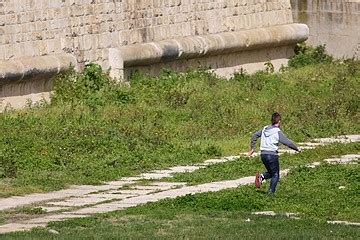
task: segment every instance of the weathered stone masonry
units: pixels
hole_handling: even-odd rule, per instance
[[[134,68],[155,73],[165,66],[180,70],[201,65],[213,69],[219,74],[228,76],[242,67],[250,71],[264,67],[263,63],[270,60],[278,67],[283,64],[292,52],[292,48],[295,43],[306,39],[308,30],[306,26],[293,24],[290,0],[132,0],[0,0],[0,97],[2,101],[1,109],[10,103],[14,107],[23,107],[27,99],[37,101],[43,98],[48,99],[52,87],[51,76],[67,68],[72,64],[81,69],[87,62],[97,62],[105,68],[111,67],[113,77],[126,78]],[[150,52],[144,53],[150,44],[154,47]],[[267,40],[258,42],[257,34]],[[168,45],[174,50],[169,54]],[[133,59],[135,55],[139,59]]]
[[[354,57],[359,59],[360,55],[360,0],[319,0],[315,1],[311,0],[291,0],[294,19],[295,22],[303,23],[308,25],[310,29],[310,34],[307,43],[314,45],[326,44],[326,47],[329,53],[339,58],[343,57],[350,58]]]

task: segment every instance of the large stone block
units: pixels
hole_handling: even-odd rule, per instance
[[[309,34],[307,26],[302,24],[292,24],[286,25],[235,32],[209,35],[197,36],[181,38],[135,45],[131,46],[121,47],[117,51],[113,50],[110,52],[120,54],[115,58],[124,62],[115,65],[127,67],[150,65],[162,62],[184,59],[200,58],[209,55],[216,55],[264,48],[281,46],[294,44],[306,40]]]

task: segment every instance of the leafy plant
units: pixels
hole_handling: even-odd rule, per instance
[[[325,45],[321,45],[314,47],[309,46],[304,43],[303,43],[296,45],[295,51],[295,55],[291,58],[290,59],[288,63],[289,67],[298,68],[303,67],[308,65],[324,63],[331,63],[333,60],[332,56],[328,55],[326,52],[326,47]]]
[[[274,73],[274,65],[270,62],[272,61],[269,61],[264,64],[266,68],[265,69],[266,72],[269,73]]]

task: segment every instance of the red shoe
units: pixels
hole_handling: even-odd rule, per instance
[[[261,175],[258,171],[256,174],[255,180],[255,184],[256,188],[260,188],[261,186],[262,181],[261,176]]]

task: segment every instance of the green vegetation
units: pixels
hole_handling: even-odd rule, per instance
[[[57,78],[55,85],[55,95],[51,104],[44,104],[19,111],[8,110],[0,115],[0,196],[6,196],[37,191],[45,191],[62,188],[70,184],[96,184],[102,181],[132,175],[152,169],[179,164],[190,164],[209,158],[229,154],[235,154],[247,150],[250,134],[267,123],[272,112],[277,110],[283,114],[283,129],[293,139],[302,140],[325,136],[359,132],[360,80],[360,61],[349,60],[344,62],[333,61],[299,68],[291,67],[284,69],[282,73],[258,72],[252,75],[244,73],[236,74],[231,80],[225,80],[205,71],[193,71],[183,74],[165,71],[157,78],[138,74],[131,80],[131,88],[124,84],[119,84],[112,82],[99,66],[90,63],[82,73],[69,72]]]
[[[234,179],[251,175],[258,171],[266,171],[259,157],[250,158],[248,157],[242,157],[237,160],[220,164],[211,165],[205,168],[189,173],[176,173],[173,178],[167,178],[168,181],[186,182],[190,184],[197,184],[215,181]],[[360,152],[360,143],[352,143],[350,144],[334,144],[317,148],[313,150],[307,150],[303,151],[299,154],[285,154],[280,157],[280,161],[281,169],[297,167],[318,161],[319,162],[330,157]]]
[[[308,168],[298,168],[290,173],[288,177],[282,179],[277,193],[271,196],[267,196],[265,186],[260,190],[255,190],[254,186],[244,186],[234,189],[221,191],[216,193],[206,193],[193,195],[152,203],[122,211],[99,215],[90,218],[69,220],[50,224],[49,228],[54,229],[60,233],[59,235],[48,234],[48,229],[38,229],[28,233],[16,233],[4,235],[4,239],[160,239],[258,239],[266,237],[280,239],[358,239],[360,235],[359,227],[326,224],[326,220],[345,220],[360,221],[360,201],[358,197],[359,187],[358,183],[360,167],[357,163],[353,165],[323,165],[314,169]],[[274,211],[280,215],[274,217],[268,216],[256,216],[251,213],[258,211]],[[296,213],[300,220],[295,220],[284,216],[287,212]]]
[[[207,71],[192,71],[183,74],[165,71],[157,78],[138,74],[132,78],[131,87],[113,82],[98,65],[89,64],[81,74],[71,71],[56,78],[55,93],[51,104],[44,103],[19,111],[8,110],[0,115],[0,197],[37,191],[44,191],[62,188],[70,184],[93,184],[154,169],[181,164],[189,164],[224,155],[231,155],[248,150],[250,135],[268,122],[270,114],[276,110],[283,114],[283,130],[294,140],[301,141],[333,135],[359,133],[360,127],[360,80],[360,62],[355,60],[335,61],[325,53],[324,47],[310,48],[299,45],[296,55],[280,73],[275,73],[271,62],[266,63],[266,70],[250,75],[242,71],[229,80],[222,79]],[[314,169],[304,167],[305,164],[333,156],[359,152],[360,143],[346,144],[333,144],[293,155],[285,154],[281,157],[281,168],[293,167],[288,176],[282,179],[275,195],[266,195],[268,182],[258,190],[251,186],[244,186],[215,193],[206,193],[165,200],[121,211],[85,218],[53,223],[47,228],[39,228],[27,233],[16,233],[1,235],[2,239],[232,239],[266,238],[287,239],[360,239],[359,227],[326,224],[328,220],[360,221],[360,201],[359,196],[360,165],[322,165]],[[237,178],[248,175],[263,168],[258,158],[241,158],[235,161],[210,166],[190,174],[176,174],[173,181],[185,181],[191,184]],[[10,217],[25,219],[45,213],[35,205],[21,208],[0,212],[0,223],[8,222]],[[279,214],[275,217],[252,215],[256,211],[274,211]],[[298,221],[285,216],[288,212],[298,214]],[[59,231],[59,235],[48,232],[49,228]]]
[[[316,47],[307,46],[305,43],[301,43],[296,46],[295,51],[295,56],[289,60],[289,64],[288,62],[289,67],[294,68],[300,68],[309,65],[311,65],[323,63],[331,63],[333,60],[332,56],[327,55],[325,45],[320,45]]]

